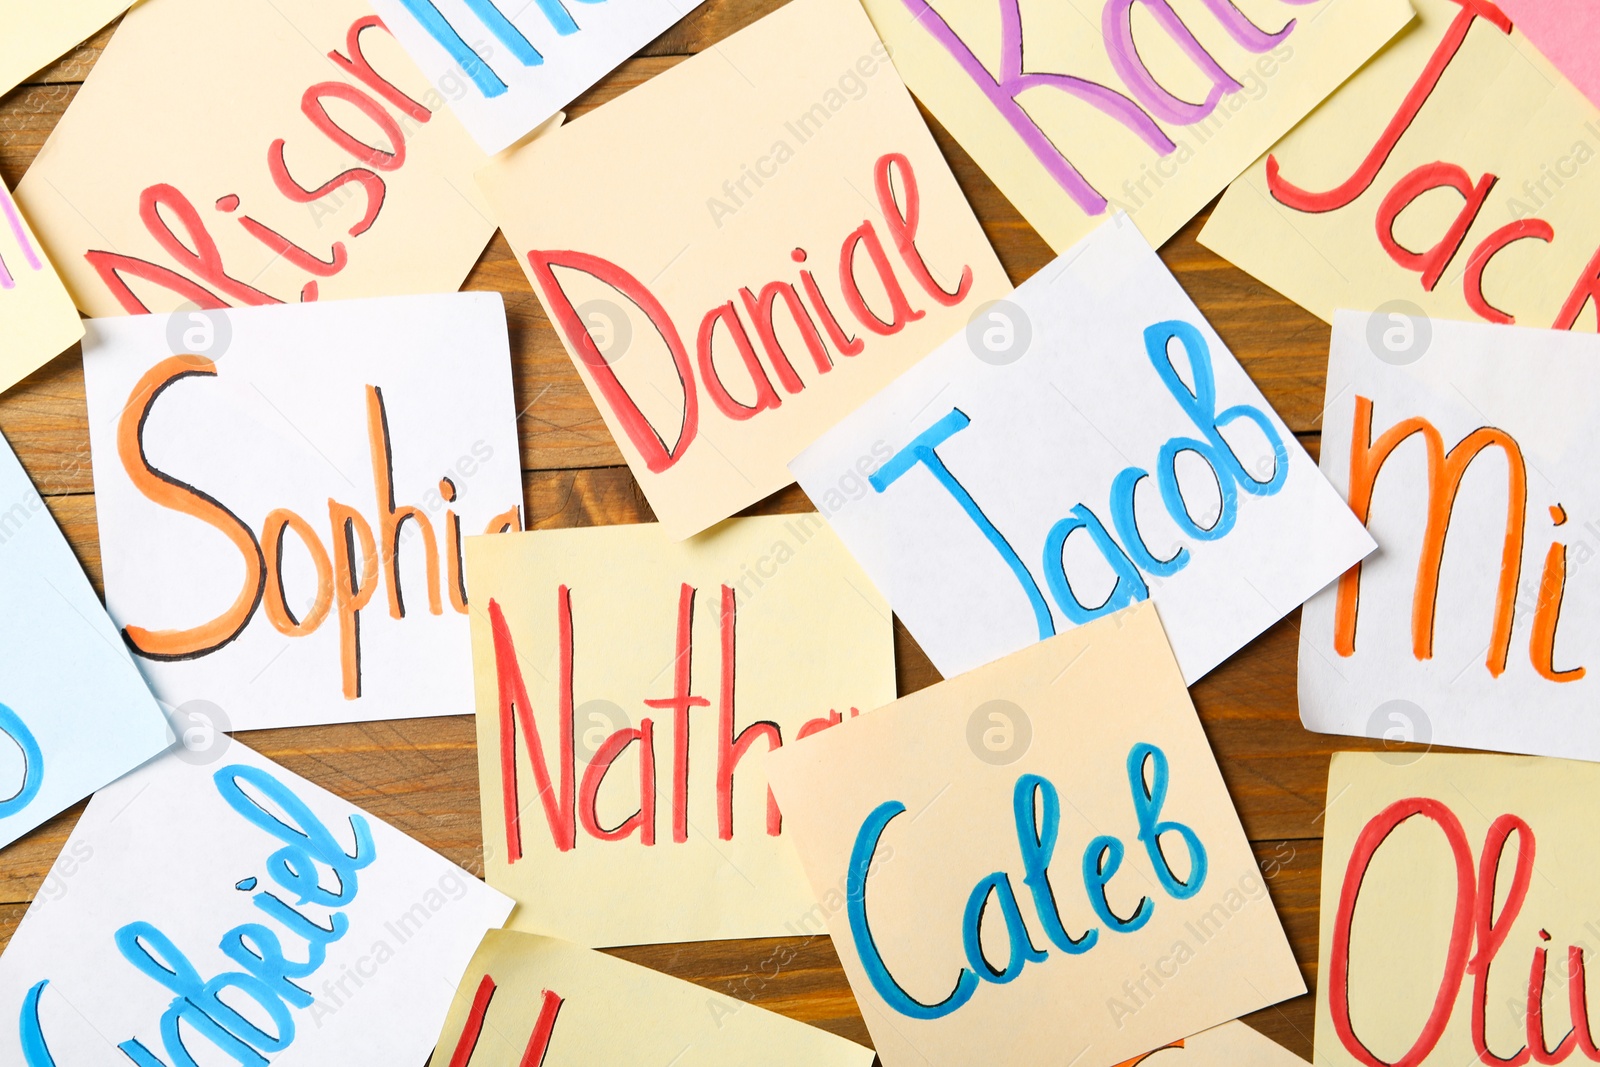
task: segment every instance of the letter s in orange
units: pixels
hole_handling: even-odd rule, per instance
[[[153,631],[129,624],[123,628],[123,637],[138,654],[156,660],[180,660],[204,657],[231,642],[244,630],[261,601],[265,587],[266,565],[260,544],[249,525],[213,497],[152,467],[144,453],[143,440],[144,425],[159,395],[172,384],[190,376],[216,376],[215,364],[199,356],[185,355],[167,358],[148,370],[136,384],[120,418],[117,434],[118,456],[132,483],[144,496],[161,507],[197,518],[225,535],[243,557],[246,575],[234,604],[212,620],[190,629]]]

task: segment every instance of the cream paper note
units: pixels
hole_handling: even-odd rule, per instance
[[[777,753],[767,764],[783,813],[884,1066],[1059,1062],[1104,1067],[1303,992],[1305,986],[1152,604],[1143,603],[918,693]]]
[[[874,1057],[870,1049],[747,1003],[613,957],[552,938],[508,931],[491,931],[466,969],[430,1067],[589,1067],[603,1064],[684,1067],[869,1067]]]
[[[697,538],[677,544],[656,524],[555,530],[468,539],[467,570],[474,597],[472,625],[487,880],[519,901],[513,927],[594,946],[818,933],[810,894],[767,786],[763,767],[771,750],[892,701],[896,695],[890,611],[836,537],[814,514],[734,519]]]
[[[1242,1022],[1232,1021],[1132,1058],[1118,1067],[1302,1067],[1306,1062]]]
[[[0,95],[5,93],[95,33],[128,7],[131,0],[0,0]]]
[[[1337,307],[1544,327],[1593,329],[1600,274],[1600,114],[1491,3],[1415,0],[1420,19],[1229,188],[1200,234],[1201,242],[1328,322]]]
[[[83,324],[59,277],[4,183],[0,181],[0,336],[0,392],[10,387],[78,341],[84,334]]]
[[[786,463],[827,427],[963,326],[979,307],[1011,286],[889,58],[855,0],[796,0],[562,129],[541,137],[485,170],[479,178],[504,231],[656,514],[673,537],[690,536],[790,483]]]
[[[453,291],[459,287],[495,229],[470,175],[485,157],[445,108],[442,90],[426,81],[362,0],[146,0],[127,15],[18,188],[18,196],[80,309],[95,316],[347,298]]]
[[[1116,210],[1126,211],[1153,245],[1160,245],[1413,17],[1407,0],[1257,0],[1178,5],[1128,0],[863,0],[907,84],[1055,250],[1065,251]]]
[[[1596,886],[1600,884],[1600,859],[1592,848],[1600,767],[1562,760],[1491,755],[1343,752],[1331,760],[1323,853],[1315,1062],[1330,1067],[1383,1063],[1449,1067],[1470,1063],[1581,1063],[1598,1059],[1589,968],[1600,945]]]

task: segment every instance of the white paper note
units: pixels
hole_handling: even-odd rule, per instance
[[[371,0],[373,6],[484,151],[494,154],[519,140],[695,8],[702,0],[455,0]]]
[[[235,729],[469,713],[473,708],[467,590],[460,556],[464,536],[520,526],[521,479],[506,327],[500,295],[473,293],[92,320],[85,346],[85,378],[108,606],[158,696],[184,715],[201,715]]]
[[[36,1067],[239,1063],[294,1067],[334,1064],[421,1064],[434,1044],[460,977],[485,932],[503,923],[512,903],[423,845],[236,742],[222,741],[204,752],[176,751],[96,794],[65,847],[76,864],[54,897],[42,896],[30,907],[0,963],[0,1062]]]
[[[1302,721],[1312,730],[1600,761],[1593,711],[1600,654],[1600,481],[1592,458],[1600,437],[1600,338],[1559,331],[1341,311],[1335,315],[1320,463],[1382,546],[1365,563],[1306,604],[1301,631],[1299,682]]]
[[[942,673],[952,676],[1138,600],[1155,601],[1186,680],[1193,683],[1372,549],[1372,542],[1137,230],[1123,216],[1104,225],[1005,299],[979,309],[971,324],[849,416],[790,464],[792,471]]]

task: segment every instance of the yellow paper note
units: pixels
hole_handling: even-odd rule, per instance
[[[669,1065],[673,1067],[866,1067],[874,1061],[872,1051],[828,1032],[643,967],[549,937],[494,930],[487,935],[467,968],[429,1067],[595,1067],[599,1065]]]
[[[1420,19],[1228,189],[1200,235],[1201,242],[1327,321],[1341,307],[1548,327],[1592,326],[1600,275],[1600,114],[1491,3],[1415,0]]]
[[[788,826],[884,1066],[1048,1063],[1103,1067],[1303,992],[1303,982],[1153,606],[1146,601],[932,687],[778,753],[767,762]]]
[[[1153,245],[1161,245],[1227,184],[1384,44],[1413,16],[1407,0],[1259,0],[1239,6],[1223,2],[1172,6],[1164,0],[1029,0],[862,0],[907,84],[1057,252],[1064,252],[1117,209],[1125,210]]]
[[[792,482],[785,465],[826,428],[969,322],[980,307],[1010,290],[1005,274],[873,29],[854,0],[797,0],[586,116],[488,167],[479,177],[501,225],[661,523],[677,538],[692,535]]]
[[[0,181],[0,392],[10,387],[83,337],[84,325],[39,242],[4,185]]]
[[[658,524],[558,530],[467,539],[487,881],[519,900],[512,926],[594,946],[821,933],[813,901],[767,789],[764,766],[770,750],[895,699],[896,692],[889,608],[818,514],[735,519],[695,539],[674,544]]]
[[[301,301],[442,292],[457,290],[494,230],[470,174],[485,158],[390,35],[362,0],[146,0],[129,13],[19,186],[18,195],[80,308],[94,316]]]
[[[5,93],[99,30],[129,6],[130,0],[0,0],[0,94]]]
[[[1330,772],[1322,874],[1315,1063],[1329,1067],[1383,1063],[1453,1067],[1471,1063],[1530,1063],[1574,1063],[1600,1059],[1592,1017],[1594,952],[1600,945],[1596,900],[1600,861],[1593,846],[1600,765],[1534,757],[1392,752],[1334,754]]]

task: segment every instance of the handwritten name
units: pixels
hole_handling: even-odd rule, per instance
[[[174,1067],[194,1067],[196,1060],[188,1045],[202,1040],[243,1067],[267,1067],[267,1054],[289,1049],[296,1037],[295,1011],[310,1007],[315,998],[300,982],[312,977],[324,964],[329,946],[350,932],[349,907],[359,895],[359,874],[376,860],[376,850],[367,821],[359,812],[348,817],[352,843],[349,852],[290,787],[265,769],[235,763],[214,774],[215,787],[231,809],[250,824],[283,844],[265,860],[266,875],[285,895],[262,889],[251,897],[252,904],[275,925],[248,923],[235,926],[222,935],[220,948],[240,969],[205,979],[170,936],[149,922],[137,921],[119,927],[113,938],[120,955],[139,972],[174,994],[159,1022],[160,1047]],[[48,978],[30,987],[21,1014],[21,1040],[26,1067],[55,1067],[40,1020],[40,1002]],[[137,1067],[169,1067],[141,1038],[131,1038],[116,1045]],[[228,991],[261,1009],[252,1019],[223,998]],[[304,942],[303,959],[287,951],[282,934]],[[256,891],[260,879],[250,876],[234,884],[242,892]],[[321,921],[299,909],[309,905],[327,912]]]
[[[454,24],[442,14],[431,0],[399,0],[403,7],[468,76],[481,95],[492,100],[508,92],[508,86],[488,62],[486,57],[468,45]],[[492,0],[466,0],[466,5],[481,23],[511,54],[524,68],[544,65],[544,56]],[[563,37],[580,33],[580,27],[560,0],[534,0],[554,32]],[[579,0],[586,4],[601,3],[605,0]],[[528,6],[524,4],[518,7],[519,13]]]
[[[1525,903],[1534,871],[1536,840],[1530,824],[1514,814],[1502,814],[1490,824],[1475,869],[1471,847],[1459,818],[1446,803],[1432,798],[1412,797],[1393,802],[1365,825],[1354,846],[1342,882],[1333,930],[1328,988],[1331,1019],[1340,1044],[1360,1063],[1373,1067],[1416,1067],[1428,1059],[1445,1033],[1468,975],[1472,977],[1470,1029],[1477,1060],[1487,1065],[1560,1064],[1580,1053],[1590,1061],[1600,1061],[1588,1012],[1585,952],[1575,944],[1567,949],[1568,1005],[1572,1026],[1554,1047],[1548,1046],[1543,1016],[1550,933],[1541,929],[1528,966],[1526,1044],[1506,1056],[1489,1049],[1487,1010],[1491,969],[1509,937]],[[1396,1061],[1384,1061],[1371,1052],[1356,1032],[1350,1011],[1351,933],[1357,904],[1364,892],[1371,899],[1395,891],[1378,885],[1368,872],[1377,853],[1393,832],[1413,817],[1433,822],[1452,853],[1455,897],[1450,936],[1432,1008],[1411,1047]],[[1502,877],[1502,862],[1513,835],[1517,840],[1510,885]],[[1409,875],[1402,891],[1410,896],[1423,891]],[[1386,973],[1392,969],[1380,961],[1377,969]]]
[[[1352,431],[1348,503],[1360,522],[1368,523],[1376,480],[1398,446],[1416,436],[1426,448],[1427,475],[1426,520],[1414,587],[1412,617],[1413,655],[1417,661],[1432,659],[1439,584],[1447,533],[1457,516],[1456,498],[1469,468],[1486,450],[1499,449],[1507,463],[1507,488],[1501,563],[1486,666],[1492,677],[1499,677],[1506,669],[1514,623],[1517,589],[1523,562],[1528,489],[1526,463],[1517,441],[1503,429],[1487,426],[1476,429],[1446,450],[1440,431],[1421,415],[1400,420],[1373,440],[1373,400],[1357,395]],[[1554,538],[1546,552],[1528,645],[1529,662],[1543,679],[1559,683],[1575,682],[1586,675],[1583,665],[1562,669],[1554,665],[1554,649],[1567,576],[1567,544]],[[1339,579],[1335,609],[1334,647],[1340,657],[1354,656],[1363,565],[1358,562]],[[1568,519],[1559,502],[1548,509],[1553,524],[1560,528]]]
[[[1476,179],[1457,164],[1436,160],[1418,166],[1396,181],[1380,202],[1375,221],[1378,242],[1395,263],[1418,274],[1422,290],[1432,293],[1458,255],[1499,177],[1487,172]],[[1349,177],[1333,188],[1315,193],[1287,181],[1276,155],[1267,158],[1266,173],[1270,195],[1285,207],[1304,213],[1326,213],[1342,209],[1367,192],[1460,51],[1469,32],[1483,18],[1494,31],[1510,36],[1512,21],[1489,0],[1453,0],[1462,7],[1377,141]],[[1490,303],[1483,290],[1483,276],[1498,255],[1514,243],[1529,239],[1551,244],[1556,235],[1552,226],[1542,219],[1527,216],[1502,225],[1482,238],[1468,255],[1461,277],[1464,298],[1472,311],[1488,322],[1510,324],[1516,317]],[[1418,199],[1437,190],[1452,190],[1464,203],[1433,247],[1420,251],[1403,246],[1393,233],[1397,218]],[[1597,249],[1557,313],[1553,328],[1571,329],[1590,300],[1600,301],[1600,253]]]
[[[378,222],[388,193],[384,174],[400,170],[407,160],[407,135],[401,121],[420,124],[429,122],[434,111],[406,94],[373,67],[362,49],[362,36],[368,29],[388,30],[375,15],[353,21],[346,34],[346,54],[330,50],[328,57],[350,80],[318,81],[303,92],[300,110],[315,130],[359,163],[314,187],[303,184],[288,169],[285,138],[274,139],[266,151],[267,169],[277,191],[292,204],[306,205],[344,194],[347,189],[365,196],[364,215],[347,230],[350,238],[360,238]],[[189,197],[175,185],[162,182],[143,189],[138,206],[141,222],[175,267],[105,249],[87,250],[85,257],[127,313],[138,314],[151,311],[123,276],[164,288],[203,309],[283,303],[281,299],[231,275],[214,236]],[[334,241],[325,257],[305,248],[254,216],[238,214],[241,198],[231,191],[215,198],[215,211],[234,218],[241,228],[275,257],[310,276],[297,295],[301,302],[317,300],[319,280],[336,276],[350,265],[351,254],[344,241]],[[351,106],[379,130],[386,145],[371,145],[341,125],[328,110],[330,100]]]
[[[443,548],[423,507],[395,503],[392,441],[382,390],[371,384],[365,389],[367,428],[377,511],[377,531],[354,507],[329,497],[330,551],[307,520],[289,508],[274,508],[261,520],[259,532],[215,496],[156,468],[147,457],[145,438],[149,416],[165,391],[184,379],[215,377],[216,365],[201,356],[183,355],[161,360],[138,380],[124,406],[117,430],[118,459],[134,487],[160,507],[195,518],[226,536],[244,562],[244,576],[232,605],[210,620],[184,629],[153,630],[130,623],[122,628],[123,637],[137,654],[157,660],[190,660],[210,655],[237,639],[261,609],[274,629],[296,639],[314,633],[331,613],[338,618],[343,697],[353,700],[361,696],[360,613],[370,605],[382,578],[392,619],[407,617],[400,584],[399,553],[407,523],[420,535],[425,562],[429,613],[442,615],[441,561],[451,609],[465,615],[468,609],[462,564],[460,519],[452,507],[445,510]],[[282,569],[283,548],[291,531],[312,559],[318,582],[309,608],[298,615],[290,605]],[[484,533],[502,532],[520,527],[520,507],[515,504],[489,521]],[[445,474],[437,485],[441,501],[452,504],[458,495],[454,480]]]
[[[1004,985],[1018,977],[1027,964],[1045,961],[1050,953],[1035,946],[1008,872],[998,871],[981,879],[968,895],[960,937],[967,963],[959,969],[953,988],[942,1000],[927,1003],[914,997],[890,971],[871,928],[866,902],[867,876],[888,825],[907,810],[902,802],[890,799],[872,810],[858,831],[850,859],[847,901],[854,947],[873,988],[894,1011],[917,1020],[934,1020],[958,1011],[973,997],[981,981]],[[1169,785],[1168,759],[1159,747],[1142,743],[1132,747],[1125,763],[1138,823],[1137,834],[1164,892],[1174,900],[1187,900],[1201,890],[1207,875],[1208,855],[1197,833],[1187,825],[1161,818]],[[1013,800],[1014,826],[1024,874],[1022,883],[1030,893],[1040,928],[1051,946],[1068,956],[1087,954],[1100,941],[1100,927],[1091,926],[1076,937],[1067,931],[1049,876],[1060,831],[1060,797],[1055,785],[1041,775],[1023,774],[1016,782]],[[1107,930],[1119,934],[1132,934],[1147,925],[1157,904],[1144,895],[1128,916],[1116,914],[1106,889],[1123,864],[1127,846],[1116,836],[1101,834],[1090,840],[1082,855],[1081,874],[1092,910]],[[988,960],[982,942],[983,923],[992,903],[1004,924],[1010,946],[1008,960],[998,968]],[[1182,840],[1188,856],[1188,873],[1181,879],[1171,866],[1161,839],[1172,833]]]
[[[1208,343],[1193,325],[1174,319],[1151,326],[1143,333],[1147,354],[1161,381],[1203,437],[1175,436],[1159,448],[1155,479],[1165,511],[1181,532],[1200,543],[1224,538],[1233,528],[1238,515],[1239,491],[1258,496],[1276,495],[1285,485],[1289,470],[1287,448],[1265,411],[1244,403],[1219,411]],[[1150,597],[1144,573],[1160,578],[1173,576],[1190,564],[1190,550],[1181,545],[1165,559],[1154,555],[1141,532],[1134,496],[1141,482],[1152,476],[1148,470],[1131,466],[1121,470],[1110,486],[1110,514],[1116,537],[1092,508],[1080,502],[1050,528],[1042,551],[1042,570],[1056,605],[1075,626]],[[960,408],[955,408],[901,449],[869,478],[873,489],[882,494],[913,469],[923,466],[955,501],[1004,562],[1029,600],[1041,640],[1056,633],[1054,617],[1036,578],[1011,543],[936,450],[972,422]],[[1101,605],[1086,606],[1074,591],[1062,556],[1069,537],[1081,529],[1116,575],[1116,584]],[[1191,516],[1176,469],[1178,455],[1188,452],[1200,458],[1209,468],[1221,495],[1220,511],[1208,526]],[[1272,475],[1262,481],[1248,472],[1220,430],[1241,420],[1255,424],[1272,447],[1274,460]],[[1176,339],[1186,351],[1194,386],[1191,391],[1172,363],[1168,345]]]
[[[490,1005],[498,987],[492,975],[485,973],[475,993],[464,1027],[450,1058],[448,1067],[470,1067]],[[523,1067],[541,1067],[548,1053],[560,1009],[565,999],[547,988],[541,992],[540,1008],[519,1064]]]
[[[490,599],[489,610],[496,667],[502,791],[508,862],[515,863],[523,858],[517,755],[519,733],[528,748],[537,791],[554,845],[563,853],[578,846],[578,825],[595,841],[617,842],[635,835],[645,847],[657,844],[657,762],[654,719],[644,716],[637,727],[618,728],[598,746],[577,783],[573,675],[574,641],[572,594],[563,584],[556,598],[559,649],[557,751],[559,782],[554,781],[546,752],[546,738],[536,721],[511,632],[498,601]],[[715,788],[719,839],[732,840],[735,831],[733,788],[736,769],[759,741],[773,751],[784,744],[780,724],[762,719],[738,729],[734,696],[736,671],[736,596],[733,588],[722,585],[719,616],[720,654]],[[673,661],[674,677],[671,696],[643,700],[647,707],[672,714],[671,833],[675,844],[688,841],[689,747],[692,711],[710,706],[709,698],[691,693],[695,588],[685,582],[680,587]],[[635,744],[639,745],[638,809],[615,827],[602,826],[597,809],[601,787],[616,761]],[[802,724],[797,736],[804,738],[843,721],[837,710]],[[768,789],[766,833],[778,837],[782,822],[775,798]]]
[[[534,251],[527,255],[531,273],[545,297],[553,321],[588,370],[600,394],[651,472],[661,473],[681,460],[699,433],[701,391],[725,418],[748,421],[785,403],[777,388],[792,396],[807,387],[779,336],[780,327],[800,337],[818,377],[835,369],[835,356],[854,357],[866,351],[867,341],[851,332],[834,313],[811,269],[798,270],[799,288],[791,281],[771,281],[755,291],[748,286],[701,317],[692,358],[675,321],[647,286],[621,266],[595,255],[576,251]],[[606,284],[645,313],[668,348],[682,392],[682,422],[670,444],[649,422],[595,342],[555,272],[558,268],[584,274]],[[867,219],[844,238],[837,255],[837,288],[852,319],[869,334],[892,337],[927,314],[914,306],[874,223]],[[911,282],[930,300],[947,308],[961,303],[971,291],[972,270],[963,265],[953,292],[940,287],[915,244],[920,218],[920,192],[910,160],[899,152],[880,156],[874,168],[874,182],[883,225]],[[738,354],[739,393],[753,397],[748,403],[737,398],[712,356],[720,333]],[[874,310],[863,295],[857,265],[863,253],[888,302],[887,317]],[[806,248],[795,246],[790,259],[801,266],[810,260]],[[764,365],[750,336],[753,329],[767,361]]]
[[[917,22],[939,42],[1016,133],[1045,170],[1087,216],[1104,214],[1109,201],[1087,180],[1060,145],[1065,139],[1044,132],[1019,101],[1027,91],[1048,88],[1073,96],[1120,124],[1164,160],[1181,149],[1160,123],[1190,127],[1210,117],[1223,98],[1246,88],[1215,59],[1167,0],[1109,0],[1102,9],[1102,39],[1107,57],[1128,93],[1077,74],[1025,69],[1025,36],[1019,0],[997,0],[1000,40],[998,73],[992,72],[927,0],[901,0]],[[1172,41],[1209,85],[1204,101],[1195,104],[1167,89],[1153,73],[1135,43],[1131,15],[1136,5],[1144,7],[1157,29]],[[1263,31],[1228,0],[1207,0],[1206,7],[1233,42],[1255,55],[1269,52],[1293,32],[1297,20],[1291,19],[1276,31]],[[1298,6],[1317,0],[1283,0]]]

